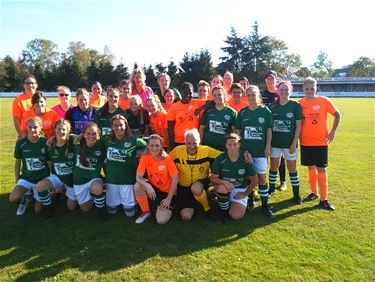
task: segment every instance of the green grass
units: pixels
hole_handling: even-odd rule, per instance
[[[1,169],[0,190],[0,281],[27,281],[44,280],[48,281],[93,280],[109,281],[118,280],[171,280],[262,281],[372,281],[375,276],[374,227],[375,212],[374,167],[374,100],[342,98],[333,100],[342,113],[342,121],[329,153],[329,198],[336,207],[336,211],[328,212],[315,208],[316,202],[295,206],[290,202],[291,192],[289,181],[287,191],[275,195],[270,201],[277,216],[274,220],[265,219],[257,210],[247,214],[243,221],[224,224],[212,222],[201,215],[196,216],[192,222],[182,222],[176,217],[164,226],[159,226],[152,220],[138,226],[122,215],[117,215],[103,223],[98,221],[93,213],[84,216],[79,210],[69,213],[60,205],[57,214],[49,219],[36,216],[30,207],[24,217],[15,216],[16,206],[8,203],[8,196],[14,185],[13,154],[15,135],[10,116],[11,99],[1,99],[0,126]],[[309,193],[306,168],[299,167],[302,197]]]

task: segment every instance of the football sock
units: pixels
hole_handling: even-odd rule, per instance
[[[96,208],[100,209],[104,208],[105,204],[105,193],[101,193],[100,195],[91,194]]]
[[[230,194],[228,193],[217,193],[218,204],[220,209],[220,210],[225,211],[229,209],[230,205]]]
[[[275,190],[276,183],[278,172],[276,171],[269,170],[269,192],[274,192]]]
[[[327,172],[319,172],[318,170],[318,176],[317,174],[320,197],[321,202],[322,201],[327,200],[328,196],[328,177]]]
[[[41,192],[37,192],[40,200],[43,206],[46,206],[51,205],[52,201],[50,193],[47,191],[43,191]]]
[[[140,207],[142,211],[142,214],[148,213],[150,210],[149,205],[148,198],[146,194],[142,195],[138,195],[136,196],[136,200]]]
[[[311,192],[315,194],[316,195],[318,195],[317,180],[318,180],[317,171],[316,167],[314,166],[309,166],[308,169],[309,182],[310,184]]]
[[[267,184],[263,185],[259,185],[261,184],[257,185],[259,186],[259,193],[261,197],[262,206],[267,206],[268,200],[268,194],[269,196],[268,188]]]
[[[293,173],[289,173],[290,183],[291,181],[293,191],[293,195],[295,196],[299,196],[299,178],[298,173],[297,171]]]
[[[201,204],[205,212],[207,212],[210,208],[207,197],[207,194],[205,190],[203,189],[202,193],[199,195],[195,195],[194,193],[194,198]]]

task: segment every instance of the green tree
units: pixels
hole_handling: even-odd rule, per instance
[[[348,75],[352,77],[375,77],[375,60],[368,57],[360,57],[349,66],[350,69]]]
[[[311,70],[307,67],[304,66],[302,67],[298,70],[295,73],[296,76],[301,78],[305,78],[310,76],[312,75]]]
[[[329,60],[328,55],[328,54],[322,51],[320,51],[317,57],[316,61],[311,67],[312,75],[315,77],[320,78],[327,77],[331,77],[334,71],[332,68],[332,61]]]
[[[146,85],[152,88],[154,88],[158,87],[157,80],[154,69],[153,68],[151,64],[147,67],[145,66],[144,65],[143,70],[146,76]]]
[[[30,73],[26,65],[20,60],[15,61],[11,56],[5,56],[0,62],[0,90],[5,91],[13,91],[15,90],[22,91],[22,83],[24,78]]]
[[[181,84],[180,83],[181,78],[179,73],[178,66],[173,62],[175,61],[171,60],[168,65],[167,68],[167,72],[171,79],[171,86],[176,87],[177,87]]]
[[[181,74],[181,82],[187,81],[193,83],[193,85],[197,85],[198,81],[202,79],[209,81],[213,74],[214,68],[213,69],[212,57],[210,53],[207,49],[203,49],[198,53],[194,53],[190,55],[187,52],[182,59],[180,66],[183,71]]]

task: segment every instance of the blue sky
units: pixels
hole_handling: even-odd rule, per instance
[[[167,0],[159,1],[143,0],[119,1],[115,0],[101,1],[74,1],[68,0],[30,1],[0,0],[1,17],[0,22],[0,57],[8,55],[17,58],[28,42],[36,38],[43,38],[51,40],[58,45],[58,51],[65,52],[70,41],[82,41],[88,47],[103,51],[105,45],[109,46],[112,53],[116,56],[117,62],[121,61],[130,67],[135,62],[143,64],[167,63],[171,58],[178,64],[185,52],[196,52],[203,48],[208,48],[216,65],[219,61],[219,57],[223,55],[220,48],[225,46],[223,41],[230,31],[230,26],[234,27],[240,36],[249,34],[254,21],[258,21],[261,34],[273,36],[284,41],[291,51],[300,55],[305,66],[313,64],[320,50],[326,52],[336,68],[352,63],[360,56],[375,58],[375,41],[373,33],[374,27],[371,1],[360,0],[354,1],[334,1],[318,0],[312,1],[270,0],[266,1],[234,0]]]

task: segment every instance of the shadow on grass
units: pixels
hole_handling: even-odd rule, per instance
[[[174,216],[168,224],[163,226],[156,224],[154,220],[150,220],[140,226],[133,223],[134,219],[127,218],[121,213],[110,218],[105,222],[100,222],[93,211],[86,215],[79,211],[68,212],[61,202],[57,207],[55,215],[48,219],[34,214],[30,206],[24,216],[18,218],[15,214],[16,206],[8,203],[8,194],[1,194],[0,199],[0,222],[1,226],[0,239],[1,243],[0,268],[10,267],[17,264],[21,264],[20,271],[26,268],[28,272],[20,275],[13,269],[17,281],[28,281],[41,280],[54,277],[66,269],[76,268],[83,272],[90,271],[96,271],[100,273],[107,273],[141,263],[149,258],[156,256],[165,257],[176,257],[204,249],[219,247],[247,236],[254,230],[293,216],[310,211],[316,207],[300,207],[291,209],[277,216],[271,220],[263,217],[258,208],[251,213],[247,214],[243,220],[236,222],[232,221],[225,223],[211,221],[198,212],[192,222],[183,222]],[[272,204],[276,212],[291,206],[291,202],[287,200]]]

